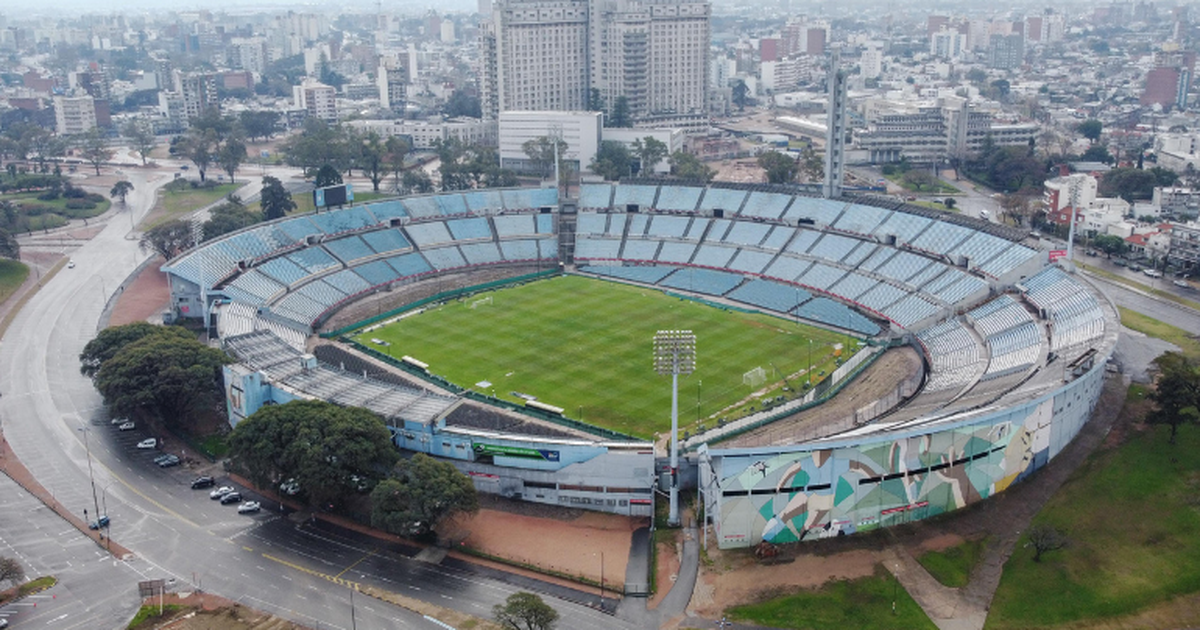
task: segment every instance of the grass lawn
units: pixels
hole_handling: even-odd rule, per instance
[[[917,561],[936,579],[945,586],[953,588],[959,588],[967,585],[970,573],[982,557],[987,545],[987,539],[968,540],[961,544],[941,551],[930,551],[920,556]]]
[[[1180,429],[1176,445],[1167,444],[1168,427],[1160,426],[1135,434],[1121,447],[1095,452],[1045,506],[1034,521],[1064,529],[1070,542],[1066,549],[1047,553],[1039,564],[1032,561],[1033,550],[1019,545],[1006,566],[987,621],[987,628],[1037,628],[1069,623],[1074,627],[1086,627],[1098,621],[1137,612],[1179,595],[1200,593],[1200,512],[1196,511],[1200,494],[1200,429],[1187,424]]]
[[[1194,360],[1200,360],[1200,340],[1196,340],[1196,333],[1187,331],[1123,307],[1118,307],[1122,324],[1126,327],[1149,336],[1161,339],[1179,346],[1184,354]]]
[[[932,186],[918,190],[905,181],[903,173],[896,173],[891,175],[884,175],[884,177],[893,183],[902,187],[906,190],[923,194],[962,194],[959,189],[940,180],[936,180]]]
[[[878,566],[874,576],[852,580],[830,582],[818,589],[802,591],[754,604],[735,607],[726,611],[731,619],[763,626],[803,630],[866,629],[873,630],[896,629],[911,630],[936,627],[892,575]],[[893,600],[896,609],[893,615]]]
[[[18,261],[5,258],[0,258],[0,303],[2,303],[18,289],[28,276],[29,270],[28,266]]]
[[[1099,268],[1082,263],[1076,263],[1081,267],[1093,274],[1133,288],[1194,309],[1200,310],[1200,302],[1188,299],[1167,291],[1155,288],[1151,286]]]
[[[19,207],[23,206],[30,209],[26,211],[27,230],[33,232],[60,227],[67,224],[70,219],[89,219],[102,214],[110,208],[112,201],[105,199],[94,203],[95,207],[88,209],[70,209],[66,207],[68,199],[63,197],[51,200],[41,200],[37,198],[40,192],[27,192],[23,193],[7,194],[0,195],[0,200],[10,202]],[[11,226],[7,226],[10,231],[26,232],[26,225],[21,225],[18,230]]]
[[[177,219],[188,213],[217,201],[240,188],[243,184],[238,184],[224,184],[211,188],[188,189],[179,191],[161,191],[154,207],[148,215],[139,226],[142,231],[171,220]]]
[[[845,336],[765,315],[728,311],[668,296],[657,290],[575,276],[564,276],[491,292],[492,303],[470,307],[484,296],[466,298],[358,336],[358,341],[371,346],[372,337],[390,342],[392,357],[411,356],[430,365],[429,370],[467,388],[485,380],[492,384],[479,390],[516,403],[522,401],[514,392],[535,396],[542,402],[564,408],[567,416],[642,438],[670,429],[670,378],[654,374],[651,341],[658,330],[692,329],[697,337],[697,371],[680,379],[681,426],[698,415],[725,414],[754,391],[742,382],[744,372],[762,366],[770,384],[774,367],[787,376],[808,369],[810,344],[815,370],[832,372],[832,343],[854,342]]]
[[[942,211],[956,212],[960,212],[957,207],[953,208],[948,207],[942,203],[935,201],[916,200],[914,201],[906,201],[907,204],[920,206]]]

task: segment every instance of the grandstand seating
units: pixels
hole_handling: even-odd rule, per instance
[[[363,239],[356,235],[323,243],[325,248],[336,257],[344,262],[349,263],[374,256],[378,255]]]
[[[953,318],[918,333],[918,338],[926,349],[930,362],[930,374],[925,386],[925,392],[934,392],[959,389],[972,382],[979,376],[983,361],[983,354],[980,346],[976,339],[959,319]]]
[[[838,281],[846,274],[845,270],[820,263],[814,263],[797,281],[806,286],[823,291],[828,291],[830,287]]]
[[[636,205],[642,210],[652,209],[657,193],[657,186],[633,185],[621,185],[616,188],[612,203],[613,210],[624,211],[628,205]]]
[[[355,271],[372,286],[379,286],[399,279],[399,274],[385,260],[377,260],[355,267]]]
[[[726,216],[739,212],[748,194],[747,191],[718,188],[708,188],[704,192],[697,209],[707,211],[718,209],[724,210]]]
[[[653,266],[584,266],[579,269],[587,273],[648,284],[656,284],[669,274],[674,271],[675,267]]]
[[[535,260],[539,258],[537,241],[530,239],[523,239],[521,240],[505,240],[499,242],[499,246],[504,259],[508,261],[522,261]]]
[[[298,282],[308,275],[308,272],[298,264],[284,257],[267,260],[256,267],[258,270],[285,285],[291,285]]]
[[[548,207],[557,209],[558,201],[557,190],[553,188],[543,188],[539,189],[527,189],[507,190],[501,191],[506,209],[513,210],[534,210]]]
[[[743,281],[742,275],[708,269],[682,268],[676,271],[661,281],[659,285],[688,291],[716,296],[724,295]]]
[[[454,216],[468,214],[468,208],[461,194],[457,193],[443,193],[434,197],[440,213],[446,216]]]
[[[628,215],[622,213],[620,214],[614,214],[610,215],[607,231],[608,236],[621,237],[624,233]]]
[[[857,266],[864,260],[870,257],[879,247],[873,243],[863,241],[858,243],[853,249],[842,258],[841,263],[850,266]]]
[[[910,295],[902,300],[888,307],[883,313],[887,317],[901,326],[908,328],[938,313],[938,308],[930,302],[915,295]]]
[[[766,280],[757,279],[748,281],[728,293],[727,298],[783,314],[789,313],[799,305],[812,298],[811,294],[794,285],[788,285]]]
[[[737,248],[708,244],[701,244],[698,249],[693,259],[693,264],[706,267],[719,268],[725,268],[737,251]]]
[[[424,196],[422,197],[410,197],[405,199],[403,203],[409,215],[416,219],[427,219],[441,216],[442,212],[434,196]]]
[[[594,234],[604,234],[607,226],[608,215],[591,212],[579,212],[577,219],[576,233],[579,235]]]
[[[378,220],[363,206],[352,206],[352,207],[331,211],[315,213],[307,216],[322,232],[332,235],[351,231],[362,230],[378,224]]]
[[[424,256],[435,269],[440,270],[459,268],[467,264],[457,247],[453,246],[422,250]]]
[[[911,242],[912,247],[919,249],[937,256],[945,255],[955,250],[957,246],[973,235],[974,233],[966,228],[959,226],[939,221],[935,221]]]
[[[309,236],[320,234],[323,232],[308,218],[313,215],[306,215],[282,221],[276,225],[285,235],[294,241],[303,242]]]
[[[741,214],[743,216],[775,220],[779,219],[792,201],[792,196],[778,193],[768,193],[756,191],[751,193],[743,207]]]
[[[427,273],[433,270],[429,263],[419,253],[410,253],[391,257],[385,260],[396,272],[401,277],[409,277]]]
[[[908,295],[907,292],[892,285],[880,282],[858,296],[856,300],[859,304],[878,313],[882,313],[886,307],[898,301]]]
[[[878,284],[877,280],[860,274],[856,272],[849,272],[840,280],[835,284],[829,288],[829,292],[842,298],[848,301],[854,302],[858,296],[864,293]]]
[[[317,274],[330,269],[336,268],[342,265],[322,247],[309,247],[309,248],[298,250],[285,256],[290,260],[303,268],[310,274]]]
[[[1027,369],[1039,359],[1044,340],[1038,326],[1030,321],[988,337],[987,342],[990,348],[991,359],[983,378],[996,378]]]
[[[500,191],[492,190],[483,190],[481,191],[472,191],[463,193],[463,198],[469,211],[475,213],[483,213],[503,210],[505,205]]]
[[[772,226],[765,224],[751,222],[739,221],[734,223],[722,240],[726,242],[757,247],[762,241],[770,230]]]
[[[876,228],[873,233],[878,236],[892,235],[896,238],[897,244],[908,243],[933,222],[930,218],[901,212],[892,212],[885,221]]]
[[[331,274],[322,280],[348,295],[355,295],[371,288],[372,284],[366,280],[354,270],[350,269],[345,269]]]
[[[631,239],[626,239],[624,248],[621,254],[621,258],[625,260],[642,262],[655,260],[661,241],[655,240]]]
[[[803,220],[810,221],[821,227],[833,224],[846,206],[846,202],[834,201],[811,197],[797,196],[788,211],[782,218],[786,220]]]
[[[411,241],[421,248],[436,246],[451,242],[455,239],[450,233],[445,222],[436,221],[423,223],[406,225],[405,229]]]
[[[622,242],[618,239],[592,238],[581,238],[577,238],[575,257],[581,260],[617,260]]]
[[[554,234],[553,215],[545,214],[539,214],[536,218],[536,222],[537,232],[540,234]]]
[[[294,293],[298,293],[328,308],[339,302],[347,297],[348,293],[322,280],[316,280],[307,283],[295,289]]]
[[[276,294],[286,290],[285,286],[255,269],[250,269],[240,275],[228,284],[227,288],[233,288],[247,293],[257,299],[249,300],[243,300],[252,303],[264,303]]]
[[[683,238],[689,226],[691,219],[685,217],[656,215],[652,217],[648,229],[647,234],[651,236],[666,238],[675,238],[679,239]]]
[[[691,243],[685,243],[668,241],[664,241],[658,255],[658,261],[667,263],[682,264],[688,264],[694,255],[698,245]]]
[[[801,254],[807,253],[809,248],[823,235],[819,232],[803,229],[797,229],[795,238],[786,246],[788,251]]]
[[[405,217],[409,216],[404,204],[399,200],[390,200],[381,202],[374,203],[367,206],[371,213],[381,222],[386,223],[392,219]]]
[[[872,206],[860,205],[852,205],[830,226],[834,229],[844,232],[848,232],[866,236],[870,235],[893,212]]]
[[[867,335],[877,335],[880,331],[879,327],[869,319],[841,304],[826,298],[815,298],[805,302],[794,311],[795,316],[840,328],[851,330]]]
[[[697,207],[703,188],[697,187],[671,186],[661,186],[656,204],[657,209],[667,211],[692,212]]]
[[[763,273],[764,275],[786,281],[795,281],[808,269],[812,266],[811,262],[784,254],[777,257],[768,267]]]
[[[407,241],[399,230],[393,229],[384,229],[365,233],[360,236],[374,252],[381,254],[385,254],[398,252],[411,248],[411,244]]]
[[[537,240],[540,258],[543,260],[554,260],[558,258],[559,245],[556,239],[552,238],[541,238]]]
[[[492,221],[497,235],[500,239],[520,236],[530,236],[537,233],[535,221],[533,215],[524,214],[522,215],[500,215],[493,217]]]
[[[271,307],[271,311],[277,313],[281,316],[306,326],[310,326],[322,313],[328,310],[328,306],[314,300],[298,292],[294,292],[285,296]]]
[[[456,241],[482,239],[492,239],[492,234],[491,229],[486,218],[472,217],[474,218],[459,219],[446,221],[446,225]]]
[[[809,255],[824,259],[830,261],[839,261],[857,245],[858,241],[850,238],[829,233],[825,233],[821,237],[808,251]]]
[[[228,243],[242,252],[242,259],[263,257],[271,254],[280,247],[278,243],[264,241],[262,236],[268,233],[260,230],[249,230],[232,235],[227,239]]]
[[[1038,253],[1034,250],[1014,243],[990,259],[978,265],[979,270],[993,277],[998,277],[1037,257]]]
[[[781,250],[795,234],[795,229],[787,226],[773,226],[770,232],[762,242],[760,246],[765,249],[772,250]]]
[[[775,254],[761,252],[744,249],[737,253],[734,257],[727,265],[730,269],[745,273],[756,274],[761,274],[766,266],[775,258]]]
[[[502,262],[502,259],[500,251],[495,242],[479,242],[460,245],[461,252],[469,265],[475,265],[494,264]]]
[[[647,214],[634,214],[630,216],[627,235],[631,237],[637,237],[644,236],[649,222],[650,218]]]

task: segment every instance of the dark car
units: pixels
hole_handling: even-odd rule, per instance
[[[176,455],[170,454],[163,459],[157,462],[157,465],[162,468],[170,467],[175,466],[180,464],[181,462],[180,458]]]
[[[210,476],[201,476],[192,481],[191,486],[192,489],[198,489],[211,487],[215,485],[215,479]]]
[[[235,491],[226,494],[220,498],[220,503],[223,505],[234,503],[240,503],[242,500],[242,496],[239,492]]]
[[[101,517],[96,521],[94,521],[89,524],[89,529],[93,530],[97,530],[103,528],[107,528],[110,523],[109,517],[106,515]]]

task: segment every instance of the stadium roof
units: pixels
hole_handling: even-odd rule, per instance
[[[262,330],[225,339],[226,349],[244,365],[250,369],[264,373],[272,384],[279,385],[303,394],[344,406],[356,406],[366,408],[389,420],[401,420],[431,424],[446,416],[462,402],[459,398],[437,394],[414,388],[401,386],[350,373],[319,362],[310,355],[305,355],[268,331]]]

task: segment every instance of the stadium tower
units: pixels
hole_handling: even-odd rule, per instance
[[[827,77],[828,87],[827,128],[825,162],[825,176],[822,188],[822,196],[827,199],[841,196],[844,173],[845,153],[845,141],[847,130],[847,76],[840,69],[840,49],[834,48],[832,52]]]

